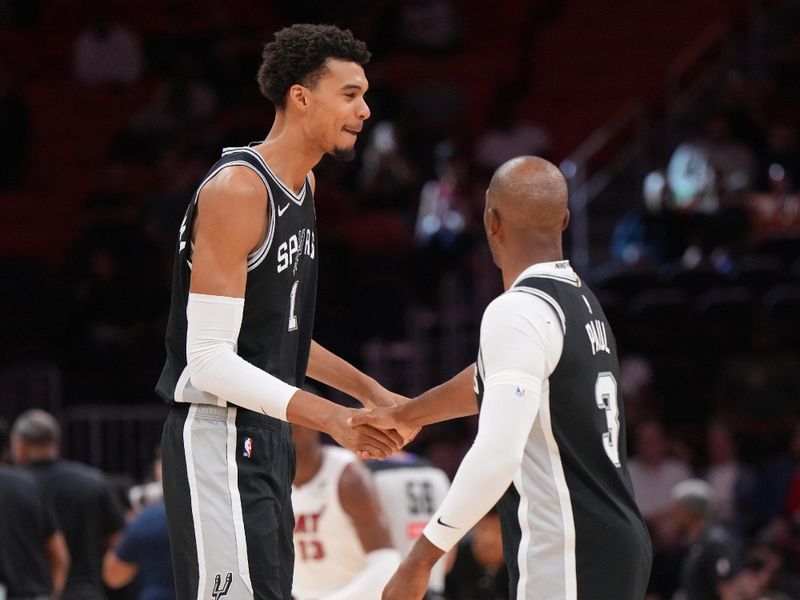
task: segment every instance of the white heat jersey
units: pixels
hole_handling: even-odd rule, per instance
[[[339,484],[341,476],[346,467],[358,459],[353,453],[343,448],[331,446],[322,446],[323,458],[319,471],[311,480],[300,486],[292,486],[292,501],[295,518],[294,540],[295,556],[293,595],[296,600],[314,600],[322,598],[349,583],[366,565],[366,556],[352,521],[342,508],[339,497]]]
[[[389,524],[393,544],[401,553],[404,558],[408,555],[414,543],[446,495],[451,483],[445,472],[412,454],[402,453],[384,461],[370,461],[368,465],[372,471],[380,500]],[[430,590],[440,593],[444,592],[445,562],[444,558],[437,562],[432,571],[429,586]]]

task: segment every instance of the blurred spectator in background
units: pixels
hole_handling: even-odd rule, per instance
[[[654,389],[654,370],[652,364],[645,356],[638,354],[629,354],[620,357],[620,379],[619,384],[622,397],[625,403],[625,412],[626,426],[630,432],[635,430],[639,423],[657,410],[659,399]]]
[[[416,50],[435,53],[451,50],[456,47],[462,38],[462,27],[457,5],[453,0],[401,0],[398,4],[398,19],[395,23],[398,38],[405,47]]]
[[[676,204],[680,208],[690,208],[706,213],[714,213],[720,204],[717,193],[717,176],[710,161],[707,150],[700,143],[690,142],[684,142],[677,147],[670,158],[667,168],[667,181]]]
[[[749,534],[753,519],[752,510],[756,488],[756,481],[754,472],[738,460],[736,444],[733,433],[728,425],[721,421],[710,424],[707,434],[707,446],[709,465],[703,476],[710,486],[712,508],[719,523],[728,527],[737,535]]]
[[[0,62],[0,141],[0,190],[14,189],[20,185],[25,175],[31,128],[28,108],[22,96],[16,89],[11,73],[4,64]]]
[[[761,472],[758,482],[758,494],[757,498],[758,506],[757,514],[761,522],[765,523],[777,516],[785,514],[786,503],[788,491],[796,475],[800,470],[800,422],[793,427],[786,446],[778,455],[773,457]]]
[[[34,476],[44,493],[45,499],[55,507],[57,521],[62,525],[72,561],[69,576],[61,600],[103,600],[105,596],[101,574],[103,554],[118,539],[124,524],[123,515],[112,489],[102,472],[82,464],[59,458],[61,434],[61,428],[53,416],[43,410],[33,409],[21,414],[14,423],[11,433],[11,449],[14,462],[25,467]]]
[[[703,135],[679,145],[671,156],[667,169],[667,181],[672,200],[671,207],[680,213],[686,229],[686,249],[682,257],[682,264],[688,268],[696,268],[706,257],[718,263],[725,263],[731,255],[743,249],[751,225],[742,203],[743,195],[750,190],[755,179],[756,165],[753,151],[733,135],[728,117],[724,113],[715,112],[706,120]]]
[[[729,123],[725,115],[718,113],[711,116],[706,123],[703,136],[693,141],[685,142],[678,146],[670,159],[667,172],[668,182],[678,206],[689,207],[693,210],[708,214],[716,212],[720,204],[720,194],[737,193],[749,189],[753,182],[755,170],[755,161],[752,150],[732,136]]]
[[[470,248],[475,237],[474,229],[472,193],[466,160],[451,142],[440,142],[435,149],[436,179],[427,182],[422,186],[415,226],[415,241],[421,253],[421,259],[417,264],[418,284],[423,296],[430,302],[435,299],[445,273],[457,267],[460,260]]]
[[[160,447],[156,448],[155,457],[153,461],[151,477],[149,481],[146,481],[138,485],[131,487],[128,493],[128,500],[135,514],[146,508],[163,500],[162,471],[162,462],[161,458]]]
[[[711,487],[703,480],[691,479],[678,484],[671,492],[672,505],[671,516],[679,532],[684,535],[689,548],[682,566],[680,591],[676,596],[676,600],[732,600],[750,596],[742,594],[743,583],[741,578],[742,558],[738,541],[723,528],[715,524],[712,519]]]
[[[372,127],[367,144],[364,149],[362,166],[359,176],[359,190],[364,202],[364,208],[373,210],[390,209],[406,212],[419,185],[419,175],[412,161],[408,157],[402,128],[390,121],[385,120],[377,123]]]
[[[724,113],[711,114],[705,125],[704,134],[698,144],[707,157],[716,175],[719,188],[723,193],[737,193],[750,188],[753,184],[755,172],[755,158],[752,150],[745,144],[734,136],[728,117]]]
[[[636,454],[627,461],[636,501],[647,523],[652,540],[654,552],[652,569],[648,592],[652,597],[669,600],[676,588],[682,553],[674,522],[670,513],[672,488],[690,478],[690,469],[684,461],[670,456],[668,439],[661,423],[651,418],[644,418],[634,429],[634,447]]]
[[[672,196],[663,171],[658,170],[650,172],[644,179],[642,192],[643,202],[625,212],[615,226],[612,236],[611,248],[614,258],[627,265],[638,265],[651,266],[674,260],[680,257],[686,248],[687,242],[686,222],[680,213],[674,209]]]
[[[293,534],[295,553],[292,595],[299,600],[314,600],[322,598],[330,600],[375,600],[401,561],[400,553],[393,545],[390,530],[371,473],[350,450],[335,445],[321,444],[319,431],[293,424],[291,433],[297,452],[297,467],[291,491],[291,503],[296,523]]]
[[[764,152],[759,153],[758,161],[757,184],[760,190],[773,191],[776,178],[774,174],[779,172],[783,174],[785,189],[785,193],[790,193],[797,190],[797,186],[800,182],[800,145],[795,127],[786,122],[778,122],[771,125],[767,132],[767,146]]]
[[[159,494],[161,483],[161,459],[159,455],[154,462],[154,475],[155,479],[145,492],[139,496],[139,506],[144,506],[135,518],[126,527],[118,544],[106,552],[103,562],[103,580],[111,589],[118,589],[135,582],[136,600],[175,600],[175,587],[172,568],[168,530],[163,498],[163,492]]]
[[[57,523],[52,506],[44,497],[35,478],[24,470],[6,465],[7,425],[0,419],[0,598],[12,600],[16,598],[40,599],[59,598],[66,582],[70,559],[66,543]]]
[[[551,141],[549,133],[541,126],[519,120],[516,116],[517,94],[514,90],[501,89],[489,116],[490,127],[480,135],[475,144],[474,153],[474,162],[484,173],[492,173],[495,169],[508,160],[518,156],[529,155],[548,158],[551,150]]]
[[[779,547],[769,543],[758,543],[747,551],[745,559],[745,574],[749,588],[756,592],[751,596],[760,600],[793,600],[800,597],[800,577],[795,573],[787,572],[786,557]]]
[[[199,131],[213,115],[218,104],[218,100],[214,91],[206,82],[198,58],[184,53],[177,61],[175,73],[159,87],[154,99],[135,116],[124,134],[124,140],[119,151],[131,158],[140,159],[155,165],[176,142],[180,143],[189,135],[201,141]]]
[[[643,516],[651,525],[668,517],[670,506],[670,492],[677,484],[688,479],[690,475],[689,467],[683,461],[669,457],[668,440],[661,424],[654,420],[643,420],[635,430],[635,444],[636,454],[628,463],[636,501]]]
[[[509,598],[509,581],[507,568],[504,559],[501,531],[499,518],[495,507],[476,524],[470,535],[462,539],[457,546],[454,564],[446,579],[445,596],[450,600],[504,600]]]
[[[779,162],[771,162],[764,165],[763,180],[761,185],[762,191],[754,191],[747,195],[745,201],[745,207],[749,212],[752,223],[752,234],[750,238],[751,244],[756,246],[768,240],[783,237],[787,239],[796,238],[800,227],[800,197],[796,190],[796,179],[798,173],[791,174]],[[786,257],[791,259],[792,252],[787,252]]]
[[[415,228],[415,235],[417,243],[423,246],[434,246],[447,253],[455,252],[465,231],[472,212],[467,163],[458,153],[454,145],[449,142],[441,142],[435,149],[436,172],[437,178],[427,182],[422,186]]]
[[[142,74],[144,67],[143,54],[139,38],[133,31],[123,24],[116,22],[110,5],[99,1],[93,8],[91,23],[78,34],[73,49],[73,66],[75,78],[82,83],[93,84],[107,84],[115,86],[129,86],[137,82]]]

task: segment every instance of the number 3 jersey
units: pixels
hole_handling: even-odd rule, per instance
[[[524,271],[507,292],[525,314],[543,313],[563,331],[563,346],[559,356],[550,357],[555,367],[543,384],[539,410],[528,436],[520,469],[498,505],[505,557],[509,572],[512,600],[640,600],[644,596],[650,569],[651,552],[648,532],[636,506],[627,467],[623,403],[618,393],[619,370],[614,337],[600,304],[566,261],[533,265]],[[482,347],[478,357],[475,382],[480,407],[484,389],[486,352],[492,350]],[[530,303],[516,301],[529,295]],[[523,391],[518,393],[519,401],[524,401]]]
[[[165,340],[167,359],[156,387],[157,393],[168,402],[190,402],[225,406],[226,401],[192,387],[186,367],[186,314],[192,265],[192,234],[200,190],[216,175],[224,169],[236,166],[254,171],[263,183],[268,206],[267,229],[264,241],[247,257],[247,276],[243,318],[237,345],[237,353],[245,360],[291,385],[302,387],[309,355],[315,310],[317,279],[317,248],[314,201],[308,176],[300,193],[296,194],[275,176],[261,156],[251,147],[227,148],[199,186],[188,207],[181,225],[174,264],[170,311]]]
[[[339,497],[339,486],[341,475],[348,466],[357,460],[353,453],[343,448],[326,445],[322,447],[322,462],[319,470],[314,477],[302,485],[292,487],[292,502],[295,518],[294,540],[295,554],[294,578],[292,592],[296,600],[313,600],[323,598],[346,585],[367,565],[366,556],[354,525],[342,507]],[[360,600],[378,600],[365,598]]]

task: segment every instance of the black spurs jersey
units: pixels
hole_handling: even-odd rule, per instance
[[[275,176],[259,154],[250,147],[227,148],[196,191],[181,224],[174,265],[170,311],[165,341],[167,360],[156,387],[157,393],[168,402],[192,402],[225,406],[225,401],[193,387],[189,379],[186,357],[187,307],[191,271],[192,247],[191,235],[199,192],[210,179],[225,167],[240,166],[254,170],[263,182],[269,203],[269,221],[266,237],[261,246],[249,255],[243,319],[237,344],[237,353],[245,360],[291,385],[302,387],[309,357],[315,309],[317,281],[317,248],[314,201],[308,177],[301,192],[298,196]]]
[[[636,505],[627,466],[623,405],[618,391],[619,371],[615,340],[604,313],[594,295],[575,274],[567,261],[531,267],[508,292],[534,295],[549,303],[562,325],[564,336],[562,356],[543,389],[541,405],[527,442],[520,472],[498,503],[505,555],[510,577],[510,598],[522,600],[642,600],[649,577],[651,550],[648,532]],[[474,383],[480,407],[484,389],[483,359],[479,353]]]

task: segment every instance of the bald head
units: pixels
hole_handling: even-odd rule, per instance
[[[568,194],[566,181],[557,167],[544,159],[531,156],[523,156],[509,160],[498,168],[494,173],[487,192],[487,207],[494,209],[498,212],[506,227],[526,233],[538,231],[560,235],[564,228],[568,205]]]
[[[31,409],[19,416],[14,423],[11,432],[11,452],[14,462],[25,465],[42,460],[56,459],[58,455],[61,436],[61,428],[57,420],[48,412],[37,409]]]
[[[61,433],[61,429],[56,419],[49,413],[43,410],[37,409],[30,409],[18,417],[14,423],[11,434],[20,438],[30,444],[36,445],[55,444],[60,441]]]

